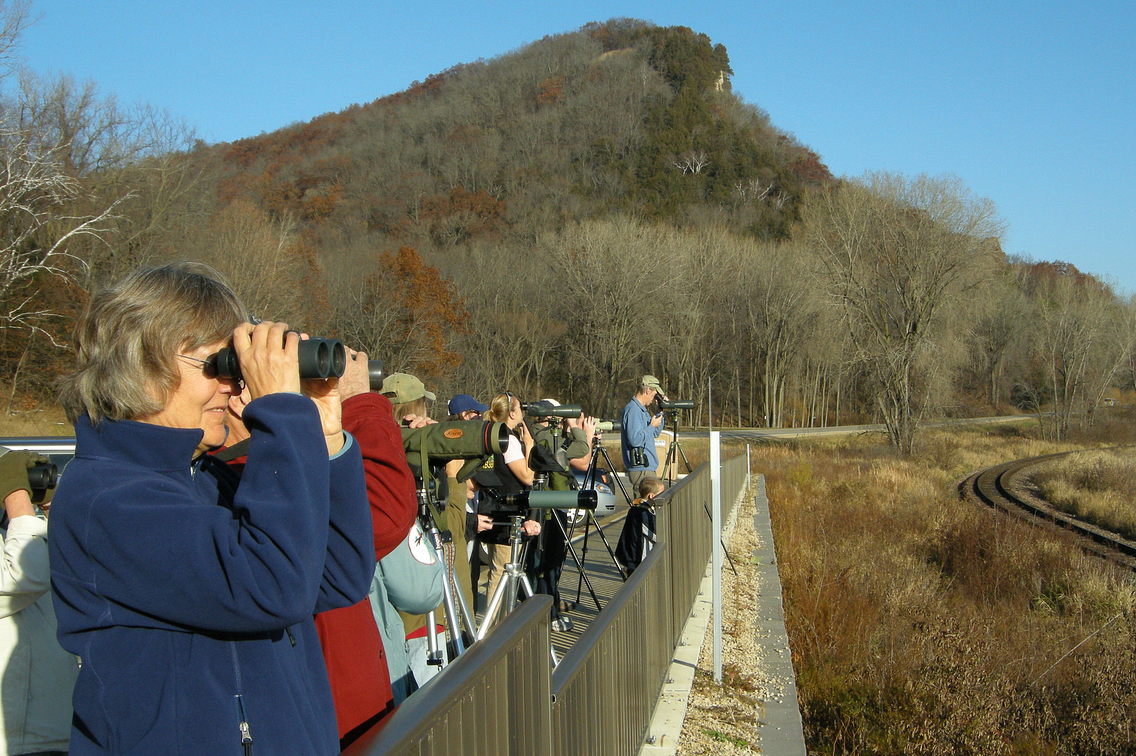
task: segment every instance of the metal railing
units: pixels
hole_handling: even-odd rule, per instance
[[[550,674],[549,599],[541,595],[522,603],[504,622],[405,702],[388,720],[345,751],[346,756],[400,756],[404,754],[530,754],[560,756],[619,754],[633,756],[641,747],[678,642],[711,555],[710,478],[708,465],[703,465],[659,498],[658,516],[659,543],[584,632]],[[723,519],[749,480],[745,454],[725,461],[722,466]]]
[[[344,751],[345,756],[381,755],[388,756],[441,756],[445,754],[523,756],[551,753],[550,704],[550,596],[539,595],[522,603],[481,641],[475,644],[410,698],[384,723],[371,730]]]
[[[647,557],[566,654],[552,674],[552,714],[553,754],[567,756],[579,754],[635,754],[642,743],[673,655],[669,545],[661,542]]]

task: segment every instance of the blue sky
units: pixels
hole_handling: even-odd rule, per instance
[[[625,16],[690,27],[725,45],[731,57],[734,92],[770,113],[773,123],[816,151],[836,175],[857,176],[868,170],[959,175],[975,194],[992,198],[1008,224],[1004,250],[1039,260],[1063,260],[1115,282],[1123,292],[1136,292],[1136,2],[999,2],[755,2],[525,2],[435,3],[247,1],[34,0],[35,24],[26,32],[21,50],[28,66],[42,73],[64,71],[128,102],[144,100],[188,121],[206,141],[230,141],[378,98],[458,63],[497,56],[547,35],[574,30],[589,21]]]

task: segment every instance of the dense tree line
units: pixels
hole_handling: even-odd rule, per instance
[[[188,257],[207,260],[229,277],[256,312],[360,345],[393,369],[420,373],[441,395],[509,390],[581,402],[594,414],[614,414],[643,371],[662,376],[672,396],[697,401],[693,422],[711,421],[707,387],[714,386],[713,422],[777,426],[883,421],[895,446],[910,451],[920,422],[933,416],[1018,409],[1038,414],[1056,436],[1090,419],[1110,388],[1132,386],[1134,310],[1104,283],[1067,265],[1007,260],[1000,250],[1001,223],[990,201],[976,197],[955,178],[877,174],[837,181],[815,155],[730,91],[728,52],[691,29],[618,19],[542,40],[496,59],[457,66],[394,95],[233,144],[195,142],[191,130],[149,107],[124,105],[64,76],[43,79],[9,64],[0,95],[2,269],[0,362],[9,392],[49,396],[52,376],[66,368],[66,333],[86,290],[141,263]],[[9,3],[1,52],[15,46],[28,6]]]

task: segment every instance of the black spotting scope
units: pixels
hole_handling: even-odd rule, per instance
[[[596,510],[598,502],[598,494],[593,488],[576,491],[544,491],[530,490],[503,496],[496,499],[500,504],[516,510],[535,509],[577,509]]]
[[[562,418],[578,418],[582,413],[582,409],[580,405],[576,404],[562,404],[557,406],[543,400],[535,402],[522,403],[522,408],[530,417],[537,418],[553,417]]]

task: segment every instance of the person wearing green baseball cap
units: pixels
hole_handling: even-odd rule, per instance
[[[391,401],[396,420],[414,427],[421,427],[428,416],[426,402],[435,400],[436,396],[433,392],[427,391],[422,381],[415,376],[407,373],[392,373],[385,378],[380,393]]]

